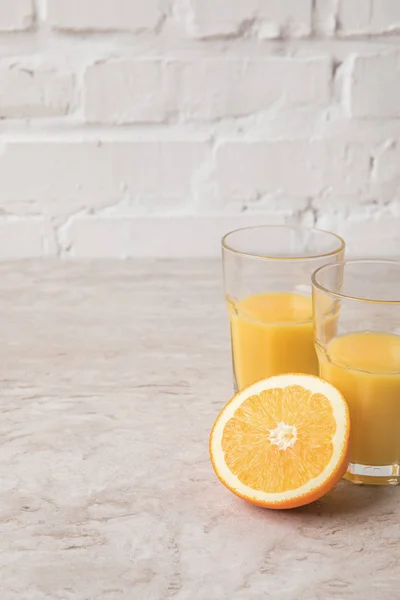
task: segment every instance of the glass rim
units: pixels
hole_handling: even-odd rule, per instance
[[[324,270],[332,267],[336,268],[342,266],[356,264],[374,264],[398,266],[400,270],[400,259],[371,259],[352,259],[336,262],[338,263],[322,265],[314,271],[311,277],[312,286],[322,292],[330,296],[338,299],[347,300],[373,304],[388,305],[400,305],[400,300],[385,300],[366,298],[343,294],[329,289],[317,281],[318,274]]]
[[[345,250],[345,240],[337,234],[330,231],[312,227],[307,227],[292,225],[254,225],[235,229],[228,232],[222,237],[221,243],[223,250],[245,257],[262,260],[291,262],[294,261],[299,261],[303,262],[320,259],[333,256]],[[239,232],[255,229],[280,229],[311,232],[319,234],[326,234],[336,239],[339,243],[338,249],[328,252],[312,254],[306,256],[275,256],[267,254],[259,254],[237,250],[228,244],[228,237]]]

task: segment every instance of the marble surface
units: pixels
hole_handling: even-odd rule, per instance
[[[221,287],[219,264],[212,262],[107,262],[1,264],[0,309],[1,350],[0,541],[0,600],[288,600],[392,600],[400,597],[400,488],[363,488],[344,482],[322,500],[300,510],[272,512],[251,506],[234,497],[216,480],[208,459],[208,435],[215,416],[232,392],[227,330]]]

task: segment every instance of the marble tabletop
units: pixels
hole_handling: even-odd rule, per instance
[[[230,358],[219,263],[207,261],[106,261],[98,262],[29,262],[0,264],[1,397],[0,494],[0,600],[346,600],[395,600],[400,597],[400,488],[366,488],[342,482],[324,499],[301,509],[277,512],[250,506],[230,494],[215,478],[208,457],[208,433],[218,412],[231,394]]]

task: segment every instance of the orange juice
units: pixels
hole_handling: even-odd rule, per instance
[[[313,341],[312,306],[312,297],[294,293],[263,293],[247,297],[237,302],[228,299],[231,331],[233,363],[237,386],[239,390],[265,377],[289,372],[296,373],[318,374],[318,363]]]
[[[321,376],[340,390],[349,404],[351,420],[351,430],[350,471],[347,478],[357,482],[386,483],[391,480],[390,472],[395,483],[400,463],[400,336],[391,334],[366,332],[360,332],[337,337],[328,344],[326,351],[318,350]],[[375,467],[385,467],[380,470],[381,476]],[[357,465],[365,465],[366,469],[358,468]]]

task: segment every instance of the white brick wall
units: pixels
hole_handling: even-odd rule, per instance
[[[347,35],[352,34],[356,35],[381,34],[387,33],[400,32],[400,3],[396,0],[340,0],[339,14],[340,28],[341,33]]]
[[[146,0],[0,0],[0,259],[46,256],[73,257],[184,256],[219,255],[219,238],[225,230],[257,223],[297,223],[331,229],[345,235],[351,255],[400,255],[400,0]]]
[[[159,0],[47,0],[47,11],[49,24],[56,29],[74,32],[81,31],[138,31],[155,27],[162,15]],[[14,0],[2,0],[11,2]]]
[[[356,56],[353,60],[352,70],[348,84],[350,103],[350,112],[351,116],[363,118],[381,118],[385,119],[400,118],[400,53],[390,53],[370,56]]]
[[[19,31],[28,29],[33,25],[34,17],[34,7],[33,0],[2,0],[0,3],[0,31],[5,32]]]
[[[281,34],[286,34],[292,37],[303,37],[311,33],[312,13],[312,0],[233,0],[229,3],[225,0],[180,0],[182,17],[189,33],[200,38],[208,38],[216,36],[239,36],[252,27],[263,38],[278,38]]]
[[[272,57],[267,59],[241,60],[229,58],[163,61],[158,59],[120,60],[97,64],[88,68],[84,77],[85,115],[89,122],[119,124],[166,121],[175,115],[184,120],[208,120],[249,115],[265,111],[266,107],[278,104],[282,107],[329,106],[332,66],[328,58],[307,59],[299,58],[284,59]]]
[[[32,117],[59,115],[66,115],[72,107],[74,91],[74,80],[73,75],[65,73],[59,73],[56,69],[46,70],[13,65],[0,67],[0,118],[7,118]]]

